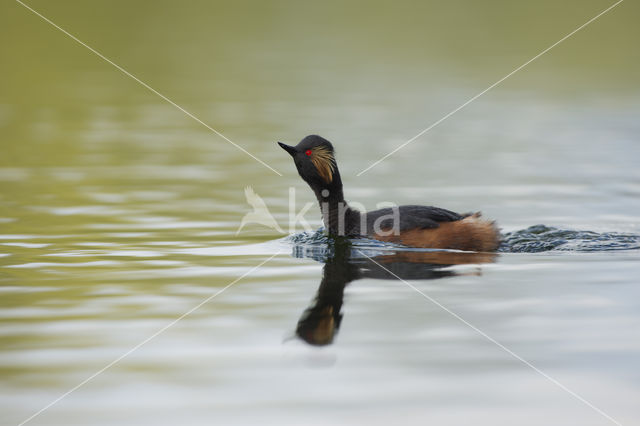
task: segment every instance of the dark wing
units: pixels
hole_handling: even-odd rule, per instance
[[[440,222],[450,222],[463,219],[466,215],[462,215],[445,209],[430,206],[408,205],[397,207],[399,214],[400,232],[415,229],[428,229],[437,228]],[[394,208],[384,208],[366,213],[368,230],[372,231],[375,223],[380,218],[387,216],[380,220],[379,227],[383,230],[392,228],[394,224],[393,211]]]

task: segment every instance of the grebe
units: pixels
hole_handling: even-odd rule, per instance
[[[358,237],[366,237],[388,242],[392,242],[414,247],[486,252],[495,251],[500,243],[500,233],[494,222],[482,219],[480,213],[459,214],[439,207],[413,205],[385,208],[364,213],[350,207],[344,199],[342,182],[335,158],[334,148],[328,140],[316,135],[310,135],[301,140],[296,146],[290,146],[280,142],[277,143],[292,156],[299,174],[309,185],[316,195],[323,215],[323,220],[328,233],[333,236]]]

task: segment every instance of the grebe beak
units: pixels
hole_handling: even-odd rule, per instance
[[[281,142],[278,142],[279,145],[292,156],[293,156],[297,153],[296,148],[285,144]]]

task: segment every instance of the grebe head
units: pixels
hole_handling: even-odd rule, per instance
[[[330,187],[334,185],[341,184],[334,155],[334,149],[332,145],[328,140],[316,135],[309,135],[303,139],[295,146],[290,146],[278,141],[278,144],[293,157],[297,169],[300,176],[314,189]]]

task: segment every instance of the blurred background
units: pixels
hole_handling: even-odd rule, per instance
[[[537,224],[598,232],[639,233],[640,161],[640,6],[631,0],[622,3],[382,163],[358,177],[358,173],[614,3],[600,0],[519,2],[505,1],[296,2],[292,1],[28,1],[28,5],[282,173],[278,176],[19,4],[8,0],[0,5],[0,275],[3,328],[0,338],[2,424],[17,424],[194,305],[279,250],[282,254],[161,336],[30,422],[34,424],[193,424],[262,422],[268,424],[416,423],[557,424],[604,424],[608,421],[396,281],[362,280],[348,287],[344,326],[335,345],[321,350],[287,339],[318,286],[322,265],[314,260],[291,258],[291,245],[277,232],[254,224],[234,236],[242,216],[250,210],[242,190],[251,185],[286,230],[289,186],[295,187],[298,207],[315,200],[276,141],[294,144],[307,134],[317,133],[334,142],[347,198],[373,209],[379,201],[436,205],[459,211],[481,210],[509,232]],[[480,275],[418,283],[482,329],[626,425],[639,421],[638,331],[637,251],[504,255]],[[321,226],[316,206],[306,216],[314,226]]]

